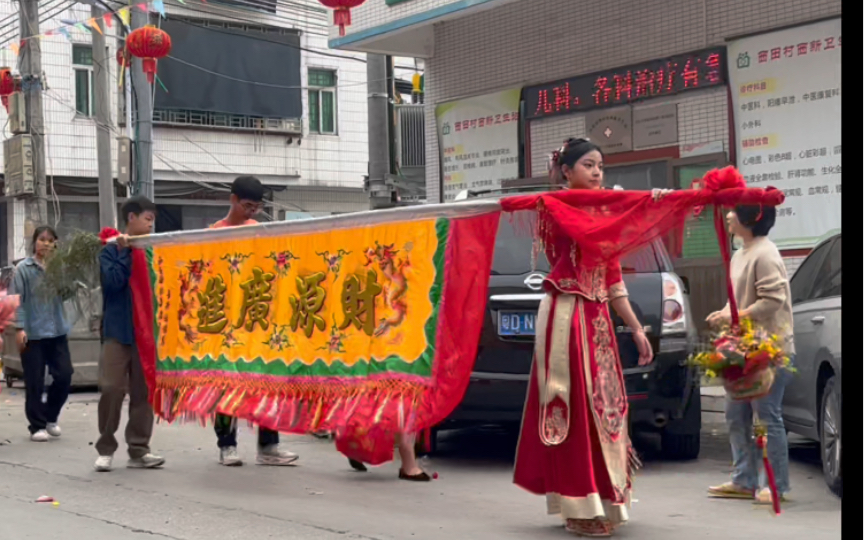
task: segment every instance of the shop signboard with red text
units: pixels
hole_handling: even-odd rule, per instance
[[[530,120],[603,108],[619,107],[649,99],[670,96],[692,91],[726,85],[727,80],[726,57],[726,47],[717,47],[711,49],[638,64],[525,88],[524,95],[526,119]]]
[[[733,98],[738,166],[752,187],[775,187],[786,192],[786,203],[778,209],[778,221],[770,236],[783,249],[813,248],[820,241],[841,231],[841,19],[836,19],[736,40],[729,45],[730,83]]]

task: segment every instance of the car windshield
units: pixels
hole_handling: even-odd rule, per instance
[[[524,213],[518,217],[518,222],[514,223],[510,216],[506,214],[502,216],[497,237],[492,271],[493,275],[521,275],[535,271],[549,273],[549,264],[544,254],[539,252],[536,263],[536,268],[532,268],[532,257],[533,241],[530,231],[534,230],[536,217],[528,213]],[[664,250],[661,244],[655,244],[641,249],[624,257],[622,261],[622,269],[625,274],[656,273],[664,271],[661,261],[664,255],[656,250]]]

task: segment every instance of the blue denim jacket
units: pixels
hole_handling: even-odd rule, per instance
[[[16,314],[15,327],[25,331],[29,340],[49,339],[64,336],[68,334],[70,327],[65,314],[62,300],[58,297],[48,297],[41,289],[40,285],[44,277],[44,269],[30,256],[16,267],[12,285],[12,291],[20,296],[20,304]]]
[[[114,340],[124,345],[133,345],[135,341],[131,289],[129,285],[132,265],[131,250],[127,248],[122,248],[112,243],[105,246],[100,254],[100,270],[103,299],[102,340]]]

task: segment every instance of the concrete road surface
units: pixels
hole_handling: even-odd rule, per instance
[[[545,501],[522,491],[511,483],[515,435],[489,430],[455,432],[447,435],[440,454],[426,464],[440,474],[440,479],[426,486],[397,481],[395,464],[364,474],[354,473],[329,442],[306,437],[285,437],[287,445],[302,456],[297,468],[278,469],[253,466],[231,469],[218,466],[213,429],[192,425],[157,425],[153,448],[169,459],[164,471],[126,470],[125,455],[117,455],[118,470],[106,475],[92,471],[96,436],[96,394],[74,394],[61,420],[63,438],[41,445],[28,442],[21,389],[0,393],[0,540],[351,540],[571,539],[556,519],[545,515]],[[815,445],[798,440],[792,446],[793,501],[786,505],[783,516],[775,517],[747,502],[709,500],[705,494],[706,486],[723,481],[730,470],[728,445],[721,424],[706,424],[703,456],[697,463],[669,463],[651,457],[651,440],[640,445],[647,452],[646,465],[637,478],[630,524],[620,531],[619,538],[649,540],[701,539],[828,540],[840,538],[840,500],[829,493],[822,479]],[[254,432],[241,431],[241,453],[248,461],[254,461]],[[34,502],[41,496],[54,497],[60,506]]]

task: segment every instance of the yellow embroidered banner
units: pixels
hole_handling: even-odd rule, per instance
[[[205,420],[219,413],[282,432],[337,431],[353,426],[374,426],[386,433],[423,430],[445,419],[462,399],[475,361],[499,216],[495,203],[461,208],[438,207],[255,226],[148,236],[143,250],[133,249],[132,288],[138,346],[156,414],[169,421],[181,418]]]
[[[435,255],[441,242],[434,219],[424,221],[336,231],[290,237],[263,237],[207,243],[160,246],[152,247],[152,265],[156,280],[154,291],[157,309],[157,357],[160,367],[182,369],[184,364],[205,360],[207,369],[230,369],[230,363],[243,362],[261,367],[261,373],[314,376],[368,373],[370,363],[387,363],[390,370],[426,375],[432,358],[424,358],[431,345],[426,329],[436,310],[431,296],[436,279]],[[265,365],[279,362],[292,369],[265,369]]]

